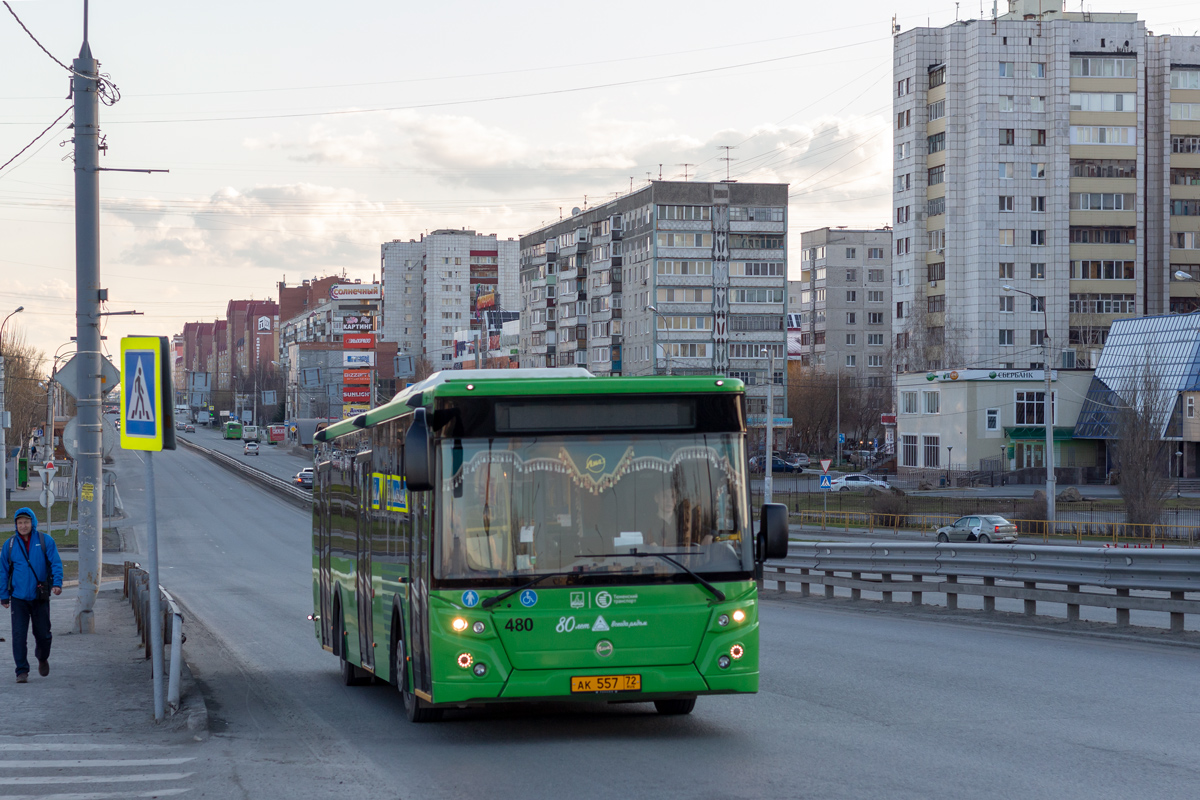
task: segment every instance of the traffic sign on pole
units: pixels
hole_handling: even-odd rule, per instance
[[[820,477],[820,489],[825,490],[830,490],[831,488],[832,477],[826,474]]]
[[[122,385],[121,390],[121,448],[126,449],[148,451],[174,449],[173,402],[170,373],[166,368],[167,340],[163,337],[124,337],[121,342]]]
[[[827,473],[832,463],[832,459],[821,459],[820,461],[822,473]]]

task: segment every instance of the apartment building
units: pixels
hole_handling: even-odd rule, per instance
[[[897,369],[923,370],[967,365],[1003,369],[1042,368],[1049,335],[1052,367],[1087,367],[1095,362],[1113,319],[1192,307],[1200,296],[1200,284],[1171,280],[1174,270],[1200,275],[1200,216],[1200,37],[1154,36],[1133,13],[1064,12],[1059,0],[1013,0],[1001,16],[897,33],[894,42],[894,216],[892,329]]]
[[[571,216],[520,237],[521,367],[583,366],[599,375],[692,374],[726,374],[747,381],[751,414],[764,414],[770,355],[777,359],[771,379],[782,386],[786,369],[787,185],[652,181],[645,187],[597,207],[573,211]],[[776,393],[775,416],[785,414],[785,392]]]
[[[822,228],[801,233],[801,280],[789,282],[789,336],[803,366],[810,366],[830,372],[839,371],[862,379],[860,386],[885,386],[891,369],[892,231],[886,228],[874,230],[837,228]]]
[[[382,333],[383,340],[396,343],[400,352],[427,358],[436,369],[449,368],[455,360],[455,332],[464,329],[482,332],[484,336],[497,334],[506,317],[490,312],[518,310],[518,242],[512,239],[501,239],[495,234],[482,235],[472,230],[444,229],[408,241],[396,240],[382,244],[381,251],[383,282],[385,286]]]

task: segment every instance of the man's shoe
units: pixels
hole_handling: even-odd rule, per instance
[[[16,683],[28,683],[28,673],[18,673],[16,676]]]
[[[39,675],[43,677],[48,676],[50,670],[48,660],[39,660],[38,665],[38,669]]]

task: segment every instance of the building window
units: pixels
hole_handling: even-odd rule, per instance
[[[945,67],[939,67],[929,72],[929,88],[933,88],[945,84]]]
[[[845,319],[845,323],[848,325],[856,325],[856,312],[846,312]]]
[[[1112,145],[1127,145],[1136,143],[1136,128],[1129,126],[1071,126],[1069,132],[1071,144]]]
[[[896,128],[901,130],[911,124],[911,110],[906,110],[897,113]]]
[[[1046,246],[1046,230],[1030,230],[1030,246]]]
[[[910,467],[918,467],[918,444],[916,435],[908,435],[906,434],[901,436],[902,446],[902,460],[903,466]]]
[[[1030,77],[1034,79],[1044,79],[1046,75],[1046,64],[1042,62],[1034,62],[1030,64]]]
[[[1033,213],[1045,213],[1046,207],[1046,200],[1045,196],[1030,196],[1030,211]]]
[[[1069,210],[1136,210],[1135,195],[1131,193],[1074,193],[1069,194]]]
[[[999,430],[1000,413],[1000,409],[993,408],[986,410],[986,416],[985,429],[988,431],[995,431]]]
[[[899,97],[911,93],[912,89],[912,78],[908,78],[897,81],[897,96]]]
[[[878,303],[884,301],[884,292],[880,290],[867,291],[867,301],[870,303]]]
[[[868,260],[882,260],[884,257],[884,248],[868,248],[867,255]]]
[[[1001,96],[999,99],[999,111],[1003,113],[1013,112],[1015,108],[1014,96]]]
[[[1023,391],[1017,390],[1015,394],[1014,420],[1016,425],[1045,425],[1045,391]],[[1055,411],[1054,404],[1055,400],[1053,392],[1051,395],[1052,417]]]
[[[944,182],[945,168],[944,166],[938,166],[928,169],[928,185],[930,186],[942,184]]]
[[[868,355],[867,358],[868,358],[867,365],[869,367],[883,367],[883,355]]]
[[[924,462],[925,468],[938,468],[940,465],[940,436],[923,436]]]
[[[945,197],[939,197],[935,198],[931,198],[927,200],[927,216],[934,216],[943,215],[945,212]]]
[[[906,174],[895,176],[895,191],[905,191],[911,188],[911,175],[907,173]]]
[[[998,342],[1000,346],[1014,346],[1014,329],[1001,329],[998,331],[999,337]]]
[[[1136,177],[1136,161],[1132,159],[1070,159],[1071,177]]]
[[[1171,69],[1170,85],[1172,89],[1200,89],[1200,69]]]
[[[910,217],[910,206],[906,206],[896,207],[896,224],[902,224],[908,222]]]
[[[1003,313],[1013,313],[1015,310],[1015,298],[1010,295],[1001,295],[999,298],[999,311]]]
[[[1029,342],[1031,346],[1040,346],[1043,344],[1045,336],[1045,331],[1041,329],[1032,329],[1028,332],[1030,333]]]
[[[856,291],[848,290],[845,292],[846,298],[846,302],[856,302]]]
[[[1106,280],[1129,280],[1135,278],[1135,265],[1133,261],[1081,260],[1070,262],[1070,278],[1075,279]]]
[[[910,241],[909,237],[896,239],[896,255],[907,255],[910,251]]]
[[[884,321],[882,312],[868,312],[868,324],[873,325],[882,325]]]
[[[1070,63],[1070,75],[1074,77],[1120,77],[1131,78],[1136,77],[1136,58],[1078,57],[1072,57]]]
[[[850,367],[856,367],[856,355],[847,355],[845,358],[845,366]]]
[[[1036,113],[1045,112],[1045,96],[1030,96],[1030,111]]]
[[[1000,162],[998,165],[998,177],[1003,180],[1009,180],[1014,178],[1014,162]]]
[[[1046,275],[1045,274],[1045,263],[1039,263],[1035,262],[1030,264],[1030,279],[1035,280],[1045,280]]]
[[[931,154],[945,150],[945,132],[931,135],[927,137],[928,153]]]
[[[1044,147],[1047,143],[1046,130],[1042,129],[1035,129],[1031,131],[1030,142],[1031,146],[1040,147]]]
[[[851,346],[856,345],[856,334],[850,333],[845,335],[846,345]]]
[[[940,313],[945,311],[945,295],[932,295],[927,298],[927,311],[930,313]]]
[[[1015,75],[1014,66],[1016,65],[1012,62],[1001,61],[999,64],[999,77],[1004,78],[1013,78]]]
[[[999,131],[999,145],[1004,146],[1011,146],[1015,145],[1015,129],[1011,128],[1001,128]]]
[[[1014,271],[1015,263],[1013,262],[999,262],[999,279],[1004,280],[1010,280],[1014,278],[1015,269]]]
[[[1012,247],[1015,243],[1015,229],[1001,229],[998,233],[998,242],[1001,247]]]
[[[885,279],[885,272],[881,269],[867,269],[867,276],[868,282],[883,282]]]
[[[884,346],[884,334],[880,333],[871,333],[867,335],[867,342],[868,346]]]
[[[852,283],[857,282],[857,269],[848,269],[845,273],[845,277],[846,281]]]
[[[1195,396],[1188,396],[1186,399],[1186,417],[1190,419],[1195,417]]]
[[[928,118],[929,121],[934,121],[945,117],[945,100],[939,100],[933,103],[932,103],[927,106]]]
[[[1015,196],[1009,196],[1001,195],[998,199],[999,211],[1003,213],[1011,213],[1015,210],[1014,206]]]
[[[945,280],[945,262],[938,262],[927,265],[927,280],[931,281]]]
[[[923,414],[940,414],[940,393],[937,391],[926,391],[922,392],[923,400]]]
[[[1046,176],[1046,167],[1045,163],[1038,162],[1030,163],[1030,177],[1036,179],[1044,179]]]

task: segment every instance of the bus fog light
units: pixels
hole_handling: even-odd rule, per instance
[[[465,630],[468,624],[466,620],[460,617],[453,619],[452,624],[453,629],[457,632],[461,632]]]
[[[726,614],[721,614],[718,618],[717,622],[719,626],[723,627],[728,625],[729,621],[729,616]]]
[[[740,659],[744,654],[744,647],[740,644],[734,644],[730,650],[730,656],[735,660]]]
[[[486,675],[487,671],[487,666],[482,663],[476,663],[473,669],[473,673],[478,677],[482,677]]]
[[[720,669],[726,669],[730,667],[731,661],[730,657],[726,655],[721,655],[718,659],[717,663]]]
[[[482,621],[478,621],[474,623],[473,628],[474,633],[478,634],[482,634],[485,630],[485,625]]]
[[[739,609],[734,611],[732,617],[735,622],[740,623],[744,621],[746,617],[745,612]]]
[[[458,667],[465,669],[470,668],[473,662],[473,656],[469,653],[461,653],[457,658]]]

